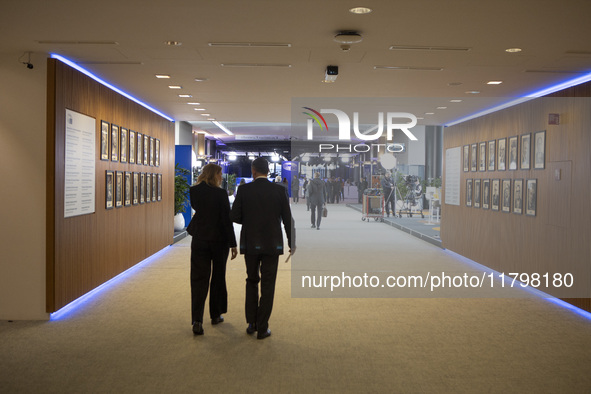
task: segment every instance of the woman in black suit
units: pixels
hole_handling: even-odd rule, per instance
[[[203,169],[197,180],[197,184],[190,188],[191,207],[196,211],[187,229],[192,236],[191,249],[191,298],[193,330],[195,335],[203,335],[203,317],[205,300],[210,289],[209,310],[212,324],[218,324],[224,321],[222,314],[227,312],[227,292],[225,278],[226,264],[230,248],[232,253],[231,259],[235,258],[237,254],[236,241],[233,226],[229,216],[230,208],[227,192],[220,187],[222,180],[222,168],[214,164],[208,164]]]

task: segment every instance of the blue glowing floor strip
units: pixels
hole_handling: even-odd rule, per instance
[[[162,117],[172,122],[175,120],[145,103],[125,92],[103,80],[89,71],[80,66],[72,61],[60,55],[56,54],[50,54],[50,57],[57,59],[64,63],[88,76],[96,81],[118,93],[131,100],[137,103]]]
[[[566,81],[562,83],[545,88],[541,90],[530,93],[520,98],[515,99],[499,105],[451,122],[444,125],[446,127],[452,126],[466,121],[472,119],[486,115],[518,104],[556,92],[574,86],[591,81],[591,72],[580,77]]]
[[[584,318],[591,321],[591,313],[579,308],[560,299],[529,286],[525,286],[519,281],[515,280],[513,284],[513,288],[517,289],[517,288],[530,293],[540,298],[542,298],[559,306],[569,310],[574,313],[579,315]],[[443,249],[445,253],[462,262],[474,268],[487,273],[493,273],[496,279],[500,281],[497,275],[500,275],[500,273],[488,267],[482,265],[468,258],[447,249]],[[505,275],[503,281],[510,286],[513,282],[513,278]]]
[[[87,293],[61,308],[57,311],[50,314],[50,320],[53,321],[60,320],[66,318],[71,314],[83,307],[95,297],[102,292],[110,289],[124,281],[139,270],[161,258],[166,252],[170,250],[171,246],[167,246],[153,255],[147,258],[130,268],[116,276]]]

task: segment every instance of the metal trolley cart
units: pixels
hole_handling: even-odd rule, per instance
[[[370,218],[374,218],[375,221],[384,221],[384,198],[382,193],[380,189],[370,188],[365,190],[363,194],[362,217],[362,221],[366,221],[366,218],[369,223]]]

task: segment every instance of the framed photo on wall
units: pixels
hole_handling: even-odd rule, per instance
[[[509,138],[509,170],[517,170],[518,166],[518,137],[514,136]]]
[[[119,151],[119,128],[116,124],[111,124],[111,161],[119,161],[118,157]]]
[[[491,183],[491,210],[495,211],[499,211],[500,199],[500,180],[498,179],[493,179]]]
[[[136,171],[133,174],[133,185],[132,200],[132,204],[134,205],[138,205],[139,199],[139,175]]]
[[[483,188],[482,195],[482,208],[485,209],[489,209],[490,201],[490,179],[486,179],[482,181],[482,190]]]
[[[521,139],[520,162],[520,168],[530,170],[531,142],[531,133],[528,133],[521,135]]]
[[[137,135],[137,140],[136,149],[137,151],[136,164],[141,165],[142,165],[143,161],[143,136],[142,134],[138,132]]]
[[[127,163],[128,137],[128,129],[121,127],[120,130],[120,162],[125,163]]]
[[[546,131],[539,131],[534,133],[534,169],[545,169],[545,139]]]
[[[496,150],[496,140],[493,140],[488,142],[488,171],[495,171]]]
[[[158,174],[158,196],[157,200],[160,201],[162,200],[162,174]]]
[[[129,163],[131,164],[135,164],[136,154],[135,145],[136,147],[136,134],[133,130],[129,130]]]
[[[159,139],[155,139],[155,166],[159,167],[160,165],[160,141]]]
[[[131,196],[132,189],[132,185],[131,180],[132,180],[130,172],[125,172],[125,176],[124,201],[124,206],[129,206],[131,205],[131,201],[132,195]]]
[[[469,145],[464,145],[463,148],[463,170],[464,172],[468,172],[470,168],[470,154],[469,156],[470,149]]]
[[[483,142],[479,143],[479,171],[483,172],[486,171],[487,166],[486,155],[486,142]]]
[[[537,198],[537,179],[527,179],[526,184],[526,210],[525,214],[528,216],[536,216]]]
[[[139,202],[140,204],[144,204],[145,200],[145,173],[140,173],[140,181]]]
[[[149,164],[150,166],[154,166],[154,151],[155,147],[154,138],[152,137],[150,137],[149,144],[150,142],[149,157]]]
[[[502,200],[501,198],[502,203],[501,208],[502,208],[502,212],[510,212],[511,206],[511,180],[509,179],[503,179],[502,182]]]
[[[118,207],[123,207],[122,206],[123,200],[122,202],[123,195],[122,197],[123,191],[123,173],[119,171],[116,172],[115,185],[115,207],[120,208]]]
[[[472,144],[471,147],[471,171],[476,172],[477,170],[477,144]]]
[[[473,180],[471,179],[467,179],[466,184],[466,206],[470,207],[471,205],[472,207],[472,192]]]
[[[521,179],[515,179],[513,182],[513,212],[517,214],[522,214],[523,198],[523,180]]]
[[[114,176],[113,171],[106,170],[106,184],[105,188],[106,194],[106,199],[105,208],[108,209],[112,209],[114,205]]]
[[[101,140],[100,149],[100,160],[103,160],[108,161],[109,159],[109,143],[110,125],[109,123],[105,121],[101,121],[101,137],[100,142]]]
[[[473,189],[474,199],[473,203],[475,208],[480,208],[481,200],[481,180],[479,179],[475,179],[474,182]]]
[[[153,173],[152,176],[152,202],[156,202],[157,200],[157,174]]]
[[[150,173],[146,173],[146,197],[145,199],[146,203],[150,203],[151,201],[151,195],[152,187],[151,185],[152,177]]]
[[[506,138],[503,138],[498,140],[497,158],[497,170],[502,171],[506,170]]]
[[[143,164],[147,166],[148,165],[149,165],[148,159],[149,149],[149,136],[144,134],[143,143]]]

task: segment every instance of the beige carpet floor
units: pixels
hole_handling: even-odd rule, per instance
[[[245,334],[244,305],[244,258],[228,261],[229,310],[224,323],[213,327],[206,321],[204,336],[194,337],[190,325],[189,271],[190,239],[186,239],[164,250],[129,275],[93,295],[76,308],[48,322],[0,322],[0,393],[193,393],[202,392],[273,393],[348,392],[377,393],[591,393],[591,321],[540,298],[515,293],[439,293],[430,296],[405,289],[397,293],[381,287],[372,289],[348,288],[331,293],[326,289],[306,289],[301,286],[301,275],[417,273],[424,271],[479,274],[478,269],[431,245],[384,224],[361,222],[359,213],[343,206],[329,206],[329,217],[324,220],[320,231],[311,229],[305,204],[292,205],[298,233],[298,249],[290,263],[280,262],[274,310],[270,322],[273,335],[262,341]]]

